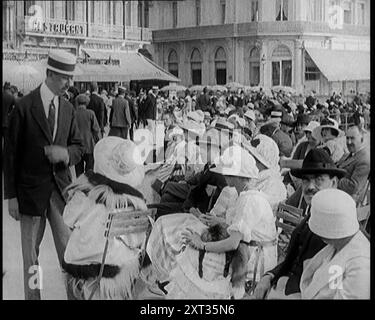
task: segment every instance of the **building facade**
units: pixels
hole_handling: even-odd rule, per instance
[[[50,48],[59,48],[68,50],[75,54],[79,55],[82,49],[116,51],[120,50],[129,51],[136,51],[142,46],[148,46],[151,42],[152,34],[148,27],[149,19],[148,3],[144,1],[93,1],[83,0],[81,1],[3,1],[3,58],[16,55],[21,55],[45,54]]]
[[[234,81],[245,85],[270,87],[278,85],[294,87],[298,93],[314,90],[324,96],[336,91],[345,94],[370,91],[369,77],[370,37],[370,0],[364,0],[182,0],[180,1],[153,1],[149,4],[150,16],[149,26],[153,31],[153,57],[158,64],[180,78],[183,85],[204,84],[202,85],[223,84]],[[366,64],[357,66],[353,64],[353,60],[358,60],[358,54],[366,60]],[[340,64],[328,60],[333,57],[340,56]],[[322,65],[328,61],[329,66]]]

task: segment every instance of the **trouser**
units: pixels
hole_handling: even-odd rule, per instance
[[[31,216],[20,213],[20,217],[22,253],[23,259],[24,284],[25,300],[41,300],[41,289],[43,289],[43,271],[39,264],[38,258],[39,256],[39,248],[44,235],[46,224],[46,220],[48,219],[51,228],[55,246],[59,262],[61,268],[65,250],[71,232],[67,225],[63,221],[62,215],[65,203],[59,191],[54,186],[49,202],[48,208],[43,216]]]
[[[93,169],[94,165],[94,159],[93,154],[85,153],[82,158],[80,162],[75,166],[76,176],[77,178],[83,173]]]
[[[134,141],[134,127],[136,124],[137,123],[133,122],[130,127],[129,132],[130,140]]]
[[[128,131],[129,127],[127,126],[125,127],[111,127],[109,132],[108,136],[115,136],[120,137],[124,139],[127,139],[128,135]]]

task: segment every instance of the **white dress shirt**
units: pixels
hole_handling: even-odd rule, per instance
[[[54,141],[56,135],[57,129],[58,120],[59,102],[59,97],[53,94],[53,93],[48,87],[44,81],[41,86],[40,91],[42,101],[45,113],[47,119],[48,121],[49,107],[52,100],[54,101],[55,109],[55,123],[53,135],[53,139]]]

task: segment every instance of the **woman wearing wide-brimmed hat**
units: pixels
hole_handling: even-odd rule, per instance
[[[248,184],[254,189],[263,192],[268,200],[275,213],[280,202],[285,200],[287,196],[287,192],[281,175],[279,163],[280,159],[278,146],[274,140],[265,135],[259,134],[253,138],[249,144],[245,144],[244,148],[249,151],[251,155],[255,158],[257,167],[259,171],[258,179],[254,179]]]
[[[143,196],[139,189],[142,184],[144,176],[143,164],[140,153],[135,144],[131,141],[116,137],[106,137],[97,143],[94,150],[94,170],[81,175],[76,181],[67,188],[68,202],[64,210],[63,217],[65,223],[72,231],[65,251],[63,267],[69,275],[67,281],[71,294],[69,298],[82,299],[88,299],[91,293],[98,275],[104,250],[105,238],[104,233],[109,212],[120,211],[122,215],[135,210],[148,210]],[[147,233],[140,232],[109,239],[106,263],[104,267],[103,277],[92,299],[98,300],[117,299],[123,300],[132,298],[134,281],[138,276],[140,265],[139,256],[141,247]]]
[[[344,136],[344,132],[339,129],[339,126],[336,120],[329,118],[321,120],[321,125],[313,130],[312,134],[315,139],[320,143],[320,147],[325,148],[329,152],[332,159],[335,163],[340,160],[347,150],[345,141]]]
[[[267,268],[276,265],[277,259],[275,220],[270,204],[262,192],[248,188],[248,183],[258,177],[258,170],[255,159],[244,149],[238,146],[232,146],[225,151],[215,167],[211,171],[224,175],[229,186],[235,188],[239,194],[239,196],[232,207],[228,209],[225,216],[226,224],[229,237],[219,241],[209,242],[203,242],[201,238],[202,230],[187,230],[182,233],[184,240],[190,245],[176,257],[176,266],[170,274],[171,282],[165,287],[168,292],[167,298],[174,299],[229,299],[232,295],[236,298],[242,298],[245,292],[245,281],[247,276],[254,280]],[[242,260],[241,265],[231,265],[232,272],[227,275],[222,271],[226,261],[225,253],[233,250],[238,250]],[[202,249],[205,253],[203,261],[199,259]]]

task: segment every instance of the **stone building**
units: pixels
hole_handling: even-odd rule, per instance
[[[60,48],[68,50],[78,55],[82,49],[105,50],[114,51],[118,50],[137,51],[141,46],[150,44],[152,35],[148,26],[149,16],[148,3],[144,1],[95,1],[80,0],[76,1],[3,1],[3,53],[14,51],[20,51],[23,55],[26,51],[30,54],[46,51],[51,48]]]
[[[201,84],[205,85],[222,84],[234,81],[245,85],[270,87],[278,85],[291,86],[299,93],[314,90],[319,94],[327,95],[335,91],[348,95],[357,92],[369,92],[370,66],[370,0],[183,0],[181,1],[153,1],[149,4],[150,20],[150,27],[153,31],[153,53],[155,61],[161,66],[180,78],[183,85]]]

